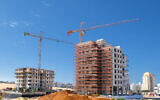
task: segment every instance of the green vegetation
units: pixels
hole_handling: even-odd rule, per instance
[[[140,92],[153,92],[153,90],[143,90]]]
[[[119,100],[126,100],[124,99],[116,99]]]

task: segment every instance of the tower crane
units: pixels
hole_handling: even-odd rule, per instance
[[[72,30],[67,31],[68,36],[70,36],[71,32],[72,33],[80,32],[79,37],[80,35],[80,44],[82,41],[83,34],[84,36],[86,31],[96,29],[96,28],[107,27],[120,24],[133,22],[138,21],[140,20],[137,18],[136,19],[126,20],[113,23],[101,25],[97,25],[92,27],[86,28],[82,28],[82,26],[84,23],[85,22],[81,22],[80,24],[80,28],[81,29],[77,30],[72,31]]]
[[[39,43],[38,54],[38,69],[42,68],[41,67],[41,49],[42,45],[41,47],[42,43],[42,39],[52,40],[52,41],[65,43],[68,44],[73,44],[75,43],[65,41],[52,38],[41,36],[42,32],[40,32],[40,35],[37,35],[24,32],[24,36],[28,36],[26,35],[30,36],[35,37],[39,39]]]

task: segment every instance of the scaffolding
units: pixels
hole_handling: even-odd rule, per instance
[[[76,74],[76,86],[75,88],[78,93],[83,94],[112,94],[112,51],[110,47],[104,47],[97,43],[93,41],[88,42],[82,43],[76,45],[75,48],[75,66]]]

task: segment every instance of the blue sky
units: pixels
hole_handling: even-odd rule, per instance
[[[84,37],[84,41],[95,40],[103,38],[112,45],[120,45],[125,52],[128,56],[129,63],[130,81],[136,83],[142,80],[143,73],[148,71],[154,74],[156,77],[157,82],[160,82],[160,53],[160,49],[159,45],[160,41],[159,36],[160,38],[160,12],[160,1],[158,0],[0,0],[0,68],[0,81],[14,81],[15,79],[14,72],[16,68],[30,66],[37,67],[38,59],[38,39],[27,36],[25,37],[23,36],[23,32],[27,32],[38,35],[43,30],[43,36],[51,37],[62,40],[70,41],[78,43],[79,41],[79,37],[78,33],[72,34],[69,38],[65,32],[69,30],[79,29],[79,25],[82,21],[86,23],[83,27],[88,27],[115,22],[128,19],[139,18],[140,20],[139,22],[129,23],[113,26],[98,29],[89,31],[87,33]],[[43,40],[42,47],[42,68],[51,69],[55,70],[55,81],[64,82],[70,82],[74,83],[74,47],[75,46],[63,43],[58,43],[53,41]]]

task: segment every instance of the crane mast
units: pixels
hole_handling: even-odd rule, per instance
[[[83,27],[81,26],[85,23],[83,22],[80,23],[80,28],[82,31],[81,30],[79,36],[80,34],[80,44],[82,41],[82,37],[84,34]]]
[[[38,69],[42,68],[41,67],[41,53],[42,41],[42,37],[41,36],[42,32],[40,32],[39,42],[38,53],[38,57],[39,55],[38,60],[39,58],[38,63]]]

